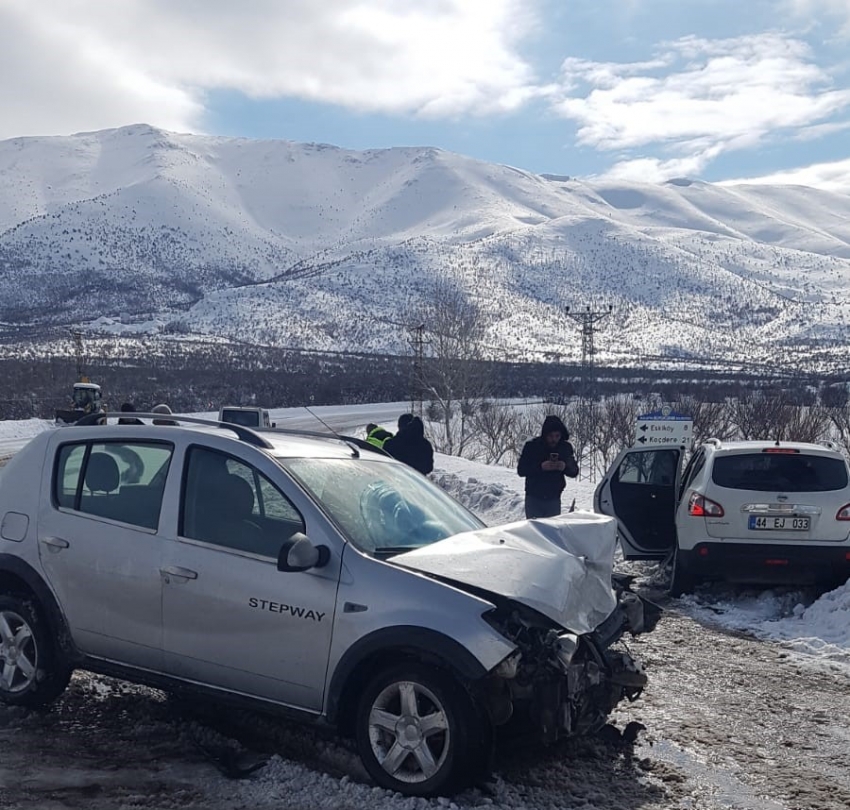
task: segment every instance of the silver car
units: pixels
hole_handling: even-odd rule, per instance
[[[610,581],[616,534],[613,520],[591,514],[489,529],[430,481],[358,440],[243,428],[180,417],[165,425],[147,424],[155,415],[141,415],[145,424],[65,427],[35,437],[0,473],[0,701],[27,706],[49,703],[62,693],[76,667],[174,691],[187,690],[332,726],[355,739],[364,764],[378,785],[410,795],[445,795],[485,776],[497,725],[535,733],[545,741],[598,729],[621,698],[637,698],[647,678],[625,649],[611,648],[625,634],[651,630],[660,615],[655,607]]]

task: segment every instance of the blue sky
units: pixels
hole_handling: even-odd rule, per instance
[[[351,148],[431,145],[540,172],[658,181],[684,175],[719,181],[753,178],[850,189],[850,0],[321,0],[181,0],[75,0],[0,0],[0,75],[8,76],[13,64],[22,82],[0,84],[0,136],[65,133],[142,122],[178,130],[240,136],[328,142]]]

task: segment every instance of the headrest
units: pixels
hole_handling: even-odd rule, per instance
[[[103,452],[95,452],[90,455],[86,468],[85,479],[85,486],[92,492],[101,492],[110,493],[118,489],[120,478],[118,464],[112,456]]]
[[[244,478],[234,474],[230,474],[222,479],[220,492],[223,499],[222,505],[225,511],[236,517],[246,517],[252,515],[254,504],[254,495],[252,487]]]

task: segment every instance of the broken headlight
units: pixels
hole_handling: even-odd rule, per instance
[[[579,643],[579,639],[577,635],[570,633],[565,633],[557,636],[554,642],[553,648],[554,648],[555,659],[562,670],[566,673],[578,649]]]

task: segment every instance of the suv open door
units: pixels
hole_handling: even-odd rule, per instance
[[[651,447],[647,448],[630,448],[620,453],[597,488],[594,497],[594,509],[598,513],[614,517],[618,522],[620,542],[625,559],[662,559],[669,553],[676,543],[675,517],[678,499],[678,486],[684,452],[682,447]]]

